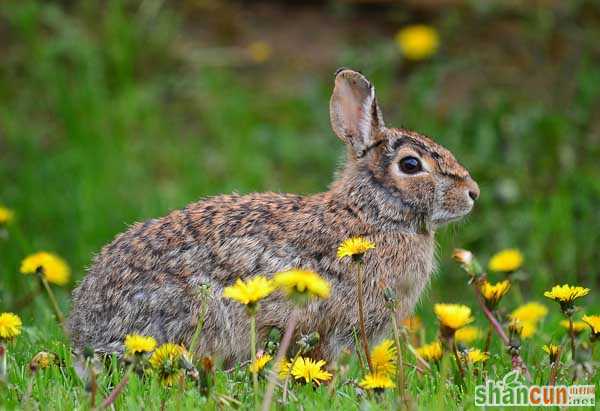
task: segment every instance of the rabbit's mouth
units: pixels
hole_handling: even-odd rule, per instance
[[[436,226],[440,226],[454,222],[459,221],[470,213],[473,207],[471,206],[466,209],[458,213],[454,212],[451,212],[447,210],[439,210],[434,212],[431,219],[432,223]]]

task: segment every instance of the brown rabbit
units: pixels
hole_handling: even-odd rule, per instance
[[[370,339],[377,339],[385,329],[389,319],[384,306],[383,287],[392,287],[399,298],[399,316],[410,315],[434,268],[435,228],[469,214],[479,194],[478,185],[447,150],[423,135],[402,129],[386,128],[376,100],[374,88],[361,73],[341,68],[336,74],[330,109],[332,129],[347,146],[347,162],[329,191],[309,196],[269,193],[218,196],[191,204],[164,217],[136,224],[101,250],[85,278],[74,292],[74,303],[68,326],[77,349],[90,345],[98,352],[121,352],[124,338],[129,333],[151,335],[161,342],[177,342],[189,346],[203,303],[198,291],[202,285],[209,286],[210,294],[198,351],[218,356],[228,363],[248,359],[248,322],[244,307],[222,297],[223,289],[237,279],[262,274],[270,275],[291,268],[302,268],[318,272],[332,284],[330,299],[312,302],[305,308],[297,327],[298,334],[316,330],[322,335],[318,354],[331,361],[342,348],[353,344],[353,328],[357,328],[355,274],[349,262],[336,259],[336,249],[343,240],[353,236],[365,236],[377,245],[364,256],[364,279],[366,331]],[[257,316],[258,337],[264,339],[271,327],[285,328],[292,308],[281,294],[275,293],[263,302]]]

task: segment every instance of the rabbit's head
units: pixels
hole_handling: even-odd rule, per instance
[[[341,69],[336,72],[335,85],[330,104],[331,125],[335,133],[348,146],[348,161],[342,177],[351,197],[362,198],[360,206],[364,208],[373,208],[369,219],[385,218],[402,222],[415,228],[425,225],[434,228],[467,215],[472,209],[475,201],[479,195],[479,187],[466,170],[448,150],[423,135],[403,129],[385,127],[372,84],[360,73],[347,69]]]

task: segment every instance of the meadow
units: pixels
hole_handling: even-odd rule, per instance
[[[455,303],[470,306],[479,333],[463,345],[485,350],[489,325],[477,299],[477,288],[469,285],[475,269],[466,264],[469,274],[451,257],[455,248],[473,251],[492,284],[508,279],[513,284],[498,304],[497,314],[507,335],[512,311],[527,302],[542,303],[548,312],[536,321],[534,333],[521,339],[519,353],[537,384],[570,384],[578,369],[577,383],[598,385],[598,348],[594,352],[590,327],[584,324],[575,341],[581,355],[572,358],[569,334],[560,305],[543,295],[555,285],[566,283],[591,289],[576,301],[575,321],[599,313],[600,169],[600,8],[591,1],[551,2],[545,6],[522,6],[493,2],[435,9],[355,6],[333,1],[326,6],[294,6],[284,2],[261,2],[259,6],[232,2],[95,1],[55,2],[28,0],[0,3],[0,205],[15,214],[0,226],[0,311],[18,314],[23,324],[20,335],[5,342],[6,376],[0,384],[0,409],[89,409],[93,390],[98,407],[122,380],[128,369],[114,359],[94,364],[96,384],[89,381],[91,363],[81,369],[60,326],[47,293],[35,276],[21,274],[22,259],[41,250],[56,253],[68,263],[72,275],[66,285],[49,284],[61,311],[69,313],[70,293],[99,249],[133,222],[159,216],[201,198],[219,193],[265,191],[312,193],[325,190],[343,157],[343,147],[330,130],[327,106],[335,68],[342,66],[359,68],[374,81],[388,123],[426,133],[450,149],[478,181],[482,193],[473,213],[461,223],[439,230],[438,271],[416,310],[422,325],[399,324],[405,387],[371,391],[359,385],[366,372],[355,352],[333,366],[333,382],[319,384],[292,382],[283,409],[475,409],[475,386],[486,378],[500,379],[513,368],[511,354],[494,332],[486,361],[457,363],[450,343],[443,358],[426,366],[410,351],[438,339],[441,325],[432,308],[436,303]],[[128,383],[112,404],[118,409],[253,408],[253,380],[246,363],[229,370],[191,358],[200,375],[167,387],[158,376],[130,374]],[[423,21],[438,32],[439,47],[423,59],[411,60],[400,50],[396,33],[403,27]],[[503,249],[518,249],[524,261],[509,272],[487,270],[491,256]],[[558,366],[552,366],[542,346],[553,343],[563,347]],[[45,368],[29,365],[38,352],[53,353],[56,363]],[[277,21],[289,12],[307,29],[299,32]],[[264,371],[258,381],[258,393],[265,393],[267,382]]]

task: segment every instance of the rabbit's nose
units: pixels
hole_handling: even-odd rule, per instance
[[[468,190],[468,196],[474,201],[478,198],[480,194],[480,190],[478,185],[473,179],[469,178],[467,190]]]

